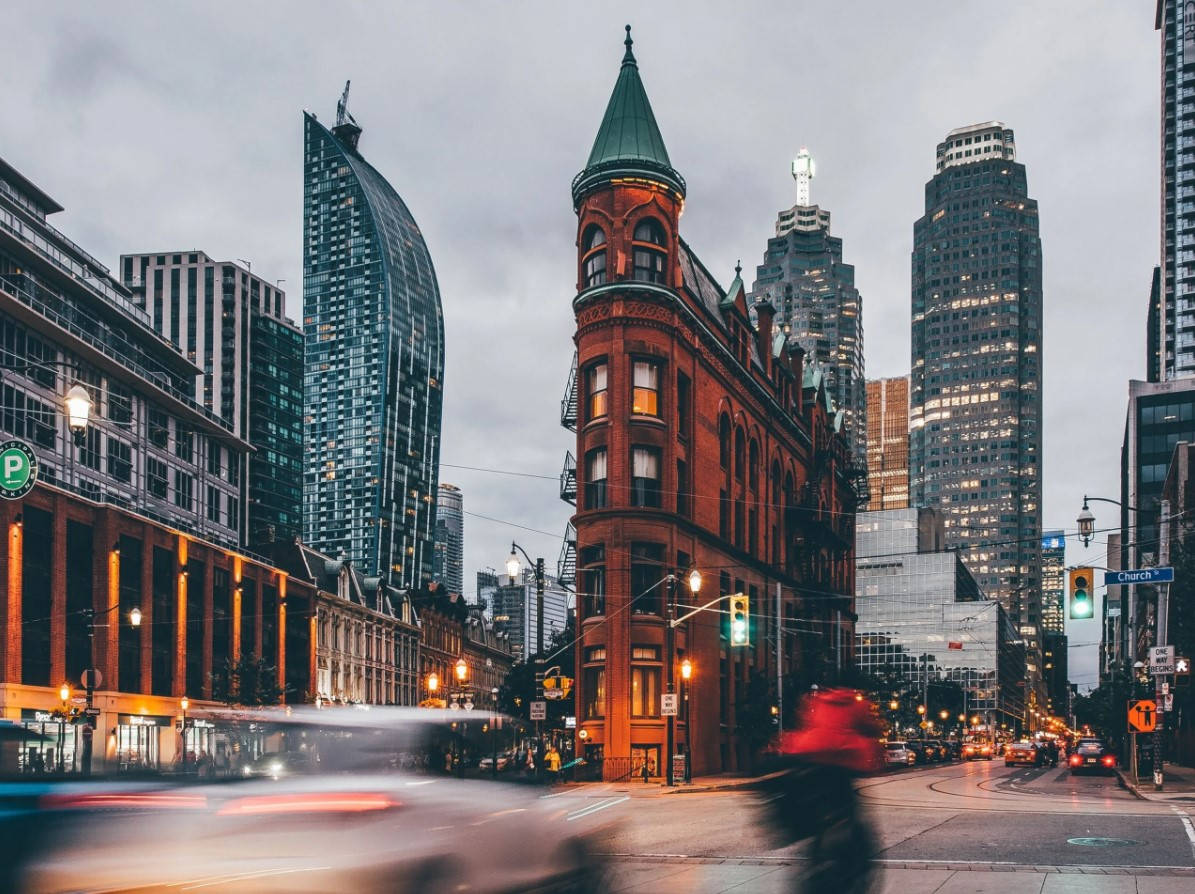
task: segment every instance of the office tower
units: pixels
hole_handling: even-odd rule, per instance
[[[334,556],[344,555],[370,573],[385,576],[395,586],[413,588],[432,578],[444,363],[442,310],[434,266],[419,228],[400,196],[359,151],[360,127],[347,112],[347,85],[332,130],[310,113],[304,114],[304,291],[306,455],[304,482],[304,538],[312,547]]]
[[[1065,532],[1061,530],[1043,531],[1042,542],[1042,630],[1062,635],[1065,631],[1065,588],[1066,584],[1065,563]]]
[[[929,720],[937,713],[929,681],[949,681],[963,690],[967,715],[979,715],[985,729],[995,729],[1002,723],[1016,729],[1025,716],[1025,654],[1023,641],[1000,604],[984,595],[956,552],[943,549],[944,532],[938,512],[922,507],[858,513],[856,524],[856,664],[863,673],[876,676],[896,672],[907,687],[930,693]]]
[[[914,225],[912,264],[912,349],[910,385],[910,497],[912,505],[938,508],[944,520],[947,546],[957,548],[985,594],[999,599],[1028,640],[1029,676],[1039,681],[1037,630],[1040,625],[1042,287],[1037,202],[1028,196],[1025,166],[1016,162],[1013,131],[997,121],[952,130],[937,148],[936,173],[925,187],[925,214]]]
[[[453,593],[463,594],[464,579],[463,564],[464,529],[463,496],[459,488],[451,484],[441,483],[438,490],[438,503],[436,523],[434,578]]]
[[[253,445],[246,468],[237,470],[242,492],[241,544],[249,546],[272,538],[291,539],[301,534],[302,414],[303,335],[285,315],[285,293],[274,284],[252,273],[246,262],[217,261],[202,251],[169,252],[122,254],[120,261],[123,280],[151,317],[154,328],[204,371],[195,384],[195,399],[226,422],[237,435]]]
[[[774,237],[769,239],[763,263],[758,266],[748,301],[749,306],[766,299],[776,310],[774,323],[806,351],[808,363],[820,364],[825,370],[829,390],[836,408],[844,412],[844,424],[861,477],[867,466],[867,406],[863,346],[862,299],[854,284],[854,265],[843,263],[842,238],[830,235],[830,212],[810,203],[810,181],[813,175],[813,161],[804,147],[793,164],[793,176],[797,183],[798,204],[778,214]]]
[[[909,506],[909,477],[908,454],[909,433],[908,376],[866,381],[867,415],[867,459],[869,496],[868,511],[905,508]]]
[[[534,569],[523,569],[521,579],[511,585],[509,577],[503,575],[492,593],[491,615],[495,629],[507,634],[514,655],[523,661],[535,653],[538,631],[538,611]],[[544,641],[546,650],[553,636],[563,631],[568,621],[570,593],[551,576],[546,576],[544,595]]]

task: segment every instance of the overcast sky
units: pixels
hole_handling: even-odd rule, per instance
[[[902,375],[909,370],[910,251],[937,144],[951,128],[996,118],[1012,128],[1040,212],[1044,262],[1044,522],[1072,532],[1083,492],[1117,497],[1128,378],[1144,378],[1145,313],[1159,237],[1159,47],[1152,0],[1057,0],[1042,2],[746,2],[728,3],[4,3],[4,85],[0,92],[0,154],[66,207],[54,223],[114,269],[120,252],[201,249],[220,259],[251,258],[255,274],[284,281],[289,315],[301,321],[302,109],[331,122],[345,79],[352,78],[350,109],[364,129],[360,150],[402,195],[425,234],[439,279],[448,332],[442,479],[464,489],[466,512],[466,592],[481,566],[501,567],[513,538],[554,566],[570,507],[558,501],[556,477],[574,437],[558,426],[559,406],[573,350],[574,228],[569,182],[584,164],[617,74],[625,23],[631,22],[642,76],[672,160],[689,185],[681,233],[725,286],[739,257],[749,273],[760,261],[778,211],[796,202],[789,161],[806,144],[818,164],[812,200],[830,211],[863,297],[867,377]],[[1088,686],[1094,678],[1098,621],[1072,627],[1072,680]],[[1067,562],[1102,561],[1102,548],[1085,553],[1071,538]],[[1111,524],[1115,511],[1104,503],[1096,518]],[[449,465],[496,469],[537,477],[474,471]]]

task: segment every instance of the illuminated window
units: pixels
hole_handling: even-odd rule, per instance
[[[632,414],[640,415],[659,416],[659,367],[654,363],[647,361],[634,361],[633,369]]]
[[[589,368],[586,378],[588,421],[606,416],[608,411],[607,388],[608,369],[606,363],[598,363]]]

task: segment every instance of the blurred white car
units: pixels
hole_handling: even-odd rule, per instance
[[[567,799],[545,798],[541,788],[493,781],[472,768],[475,778],[456,778],[445,770],[470,763],[441,761],[441,755],[474,755],[485,742],[472,741],[459,715],[428,709],[298,709],[268,721],[282,730],[277,739],[302,743],[304,760],[285,760],[285,750],[273,750],[251,766],[262,769],[211,781],[77,784],[43,797],[17,890],[39,894],[53,892],[203,887],[214,891],[295,892],[416,892],[603,891],[603,871],[594,853],[593,837],[606,830],[604,818],[569,811]],[[422,752],[419,770],[405,769]]]

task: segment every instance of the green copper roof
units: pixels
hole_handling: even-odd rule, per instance
[[[670,160],[644,88],[631,47],[630,26],[627,26],[626,50],[620,72],[586,166],[590,167],[615,160],[644,160],[671,168]]]
[[[639,74],[637,63],[631,48],[633,42],[627,25],[626,48],[618,78],[584,170],[574,181],[574,200],[590,187],[612,176],[625,175],[642,175],[669,185],[683,195],[685,191],[684,181],[672,166]]]

